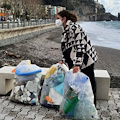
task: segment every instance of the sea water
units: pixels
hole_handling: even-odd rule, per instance
[[[82,22],[80,21],[78,22],[85,32],[86,32],[92,43],[94,45],[106,47],[117,49],[119,49],[120,51],[120,21],[105,21],[97,22],[99,21],[93,22]]]

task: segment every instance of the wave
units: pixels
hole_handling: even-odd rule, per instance
[[[118,49],[120,50],[120,22],[118,21],[112,21],[106,22],[108,21],[96,22],[79,22],[81,21],[78,22],[83,29],[84,29],[88,36],[91,40],[93,45],[95,45],[107,47]]]

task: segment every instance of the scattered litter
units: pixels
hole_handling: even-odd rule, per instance
[[[58,50],[60,48],[55,48],[51,47],[52,50]]]
[[[4,50],[4,51],[6,54],[7,55],[11,57],[14,56],[16,58],[21,58],[21,56],[19,55],[15,55],[15,54]]]

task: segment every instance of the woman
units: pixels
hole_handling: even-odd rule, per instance
[[[88,38],[86,34],[80,26],[80,25],[76,23],[77,21],[77,16],[73,13],[67,10],[63,10],[57,14],[56,25],[59,26],[63,26],[64,29],[62,35],[61,46],[63,57],[62,61],[58,62],[60,63],[64,63],[64,62],[68,64],[69,69],[73,68],[73,73],[75,73],[79,71],[79,70],[84,73],[88,76],[89,76],[91,83],[94,96],[94,103],[96,106],[96,84],[94,74],[94,64],[97,60],[97,55],[95,49],[92,47],[90,39]]]

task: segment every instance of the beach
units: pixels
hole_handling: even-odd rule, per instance
[[[22,42],[0,47],[0,61],[1,67],[5,65],[10,65],[15,66],[22,60],[30,59],[32,63],[42,67],[49,67],[54,64],[60,61],[61,59],[62,54],[61,51],[61,43],[60,45],[62,30],[61,28],[57,28],[55,29],[50,31],[42,34],[33,38],[26,40],[22,41]],[[95,65],[95,69],[107,70],[111,77],[111,82],[116,83],[111,87],[116,87],[116,84],[119,88],[120,86],[119,82],[120,80],[120,61],[120,50],[104,47],[98,46],[94,46],[97,52],[99,60],[98,61]],[[16,55],[19,55],[19,57],[16,57]],[[12,53],[11,55],[8,53]]]

